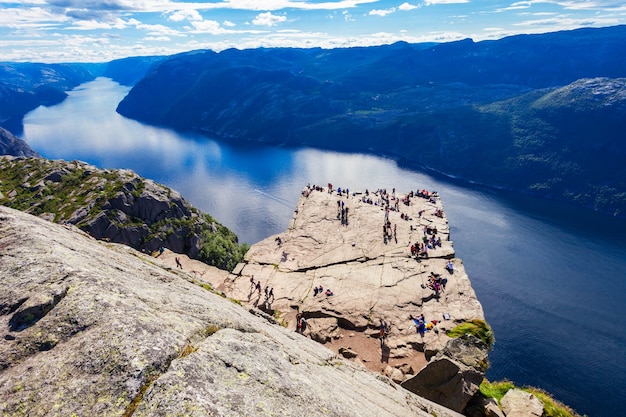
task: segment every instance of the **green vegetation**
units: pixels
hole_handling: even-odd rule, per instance
[[[491,383],[486,379],[484,379],[479,388],[482,395],[487,398],[494,398],[500,405],[501,400],[507,392],[511,389],[517,388],[534,395],[544,404],[544,415],[547,417],[580,417],[571,408],[561,403],[553,398],[546,392],[537,388],[531,387],[516,387],[514,383],[506,380]]]
[[[511,382],[506,380],[497,382],[490,383],[487,379],[484,379],[479,388],[480,392],[484,397],[489,398],[495,398],[499,404],[504,395],[511,389],[515,388],[515,385]]]
[[[205,213],[204,218],[203,226],[200,232],[202,243],[198,259],[210,265],[223,269],[231,271],[243,258],[250,246],[246,244],[238,244],[237,236],[225,226],[219,224],[210,216]]]
[[[133,173],[120,170],[100,170],[78,161],[53,161],[41,158],[22,159],[0,159],[0,204],[60,223],[70,222],[90,234],[92,221],[103,213],[118,230],[133,229],[137,238],[136,242],[120,241],[139,250],[168,245],[164,242],[180,240],[183,247],[190,247],[198,242],[200,249],[197,258],[201,261],[224,270],[232,270],[243,258],[249,248],[247,244],[240,245],[235,234],[210,216],[190,206],[183,200],[171,200],[165,212],[160,214],[158,221],[137,217],[141,210],[133,210],[133,206],[146,190],[146,181]],[[111,201],[121,196],[127,202],[126,209],[115,209],[120,203],[112,205]],[[171,197],[171,189],[157,184],[167,195]]]
[[[461,324],[448,331],[446,334],[450,337],[454,338],[459,337],[465,334],[470,334],[478,338],[486,344],[490,348],[496,340],[490,327],[486,321],[479,319],[474,319]]]

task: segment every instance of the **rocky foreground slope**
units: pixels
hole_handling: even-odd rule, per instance
[[[205,416],[210,415],[233,416],[452,416],[456,414],[406,391],[387,379],[340,358],[331,351],[306,337],[250,314],[238,304],[209,290],[209,286],[178,269],[172,269],[158,259],[121,245],[95,240],[74,227],[55,224],[0,205],[0,326],[4,335],[0,340],[0,414],[4,416]]]

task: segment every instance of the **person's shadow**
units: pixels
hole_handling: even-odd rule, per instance
[[[382,344],[381,349],[381,363],[389,363],[390,349],[386,344]]]

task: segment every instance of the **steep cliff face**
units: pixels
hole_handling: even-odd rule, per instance
[[[455,413],[406,391],[387,379],[337,357],[333,352],[307,338],[251,314],[239,305],[210,291],[208,285],[177,269],[169,268],[159,260],[125,246],[95,240],[72,226],[57,225],[27,214],[0,206],[0,327],[0,413],[4,416],[137,416],[276,416],[460,416]]]
[[[40,155],[31,148],[27,143],[13,135],[13,134],[4,128],[0,127],[0,155],[6,155],[26,157],[39,157]]]
[[[75,225],[96,238],[124,244],[145,252],[152,252],[162,247],[200,259],[212,265],[229,270],[241,259],[246,248],[238,244],[236,235],[207,214],[202,213],[193,207],[176,191],[142,178],[130,170],[103,170],[79,161],[54,161],[41,158],[23,158],[1,157],[0,162],[0,203],[58,223]]]
[[[451,338],[446,333],[459,325],[475,319],[484,320],[482,307],[475,294],[461,260],[456,258],[444,209],[440,198],[435,194],[418,196],[416,192],[351,190],[340,194],[325,187],[314,186],[304,190],[288,230],[251,246],[243,262],[219,288],[252,308],[259,308],[277,317],[293,330],[297,330],[298,317],[303,317],[307,323],[304,334],[374,371],[388,375],[399,383],[416,374],[416,380],[423,380],[419,372],[433,356],[444,349]],[[477,392],[487,366],[486,347],[482,355],[483,369],[470,372],[458,366],[458,374],[437,367],[438,384],[464,388],[440,389],[441,394],[428,396],[460,413]],[[382,340],[380,326],[384,319],[387,329]],[[422,315],[422,329],[416,325]],[[420,395],[431,394],[422,388]],[[417,382],[407,387],[422,386]]]

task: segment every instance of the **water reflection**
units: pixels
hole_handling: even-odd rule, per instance
[[[335,153],[309,149],[280,149],[245,143],[237,145],[213,141],[193,134],[181,134],[127,120],[113,111],[128,90],[106,79],[99,79],[70,93],[70,98],[58,106],[38,109],[25,117],[23,138],[44,157],[55,159],[81,159],[102,168],[128,168],[177,190],[194,205],[230,228],[245,242],[252,243],[285,230],[301,190],[307,183],[322,184],[332,181],[338,186],[362,190],[368,187],[395,188],[403,192],[422,188],[441,191],[457,253],[462,259],[498,341],[490,357],[492,364],[487,376],[492,379],[510,378],[519,384],[536,385],[548,390],[580,412],[593,416],[613,416],[622,413],[622,399],[626,397],[626,337],[626,222],[551,202],[470,188],[402,168],[393,161],[368,155]],[[589,397],[588,392],[603,394]]]

